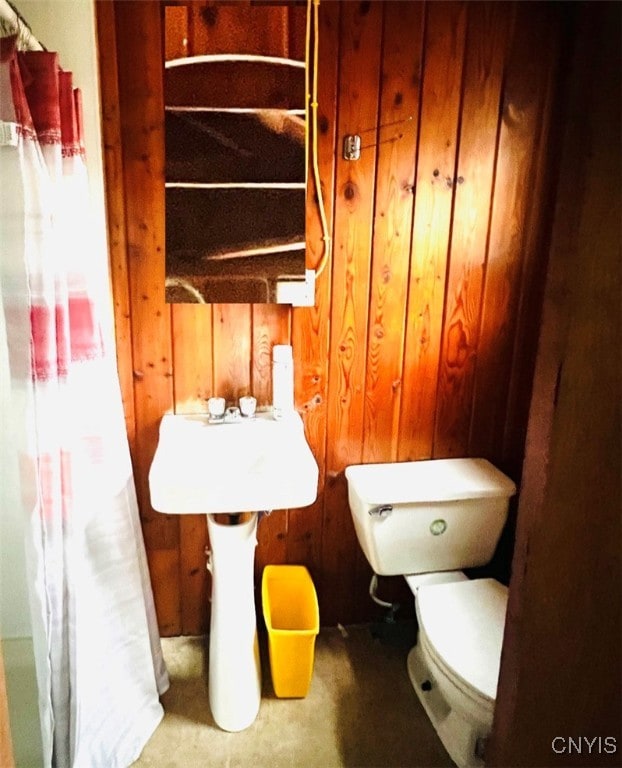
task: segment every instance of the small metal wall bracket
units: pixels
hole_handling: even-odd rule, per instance
[[[345,135],[343,143],[343,159],[348,160],[357,160],[360,158],[361,146],[361,139],[360,135],[357,134],[353,135]]]

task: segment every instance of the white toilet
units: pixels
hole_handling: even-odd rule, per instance
[[[459,768],[479,768],[492,724],[507,602],[507,588],[493,579],[468,579],[461,570],[490,562],[507,516],[509,501],[517,486],[506,476],[484,459],[442,459],[426,461],[349,466],[346,471],[350,507],[358,540],[376,575],[404,575],[414,596],[419,627],[418,643],[409,653],[407,667],[412,684],[449,755]]]

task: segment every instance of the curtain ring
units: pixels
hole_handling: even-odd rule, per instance
[[[11,34],[15,35],[16,40],[15,43],[17,50],[21,51],[28,50],[32,47],[32,42],[35,41],[42,50],[47,51],[47,48],[39,41],[35,38],[31,28],[19,11],[10,0],[7,0],[8,4],[14,13],[15,19],[14,25]],[[1,28],[5,29],[4,24]]]

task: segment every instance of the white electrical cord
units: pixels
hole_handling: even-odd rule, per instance
[[[320,179],[318,160],[318,119],[317,115],[318,101],[318,73],[319,51],[319,8],[320,0],[307,0],[307,24],[306,57],[308,63],[310,50],[311,16],[311,7],[313,7],[313,30],[314,36],[311,104],[311,124],[312,144],[311,148],[312,164],[322,230],[323,250],[320,260],[315,269],[316,280],[324,270],[329,259],[332,247],[332,242],[329,232]],[[307,91],[306,98],[309,99],[308,86],[308,72],[307,74]]]

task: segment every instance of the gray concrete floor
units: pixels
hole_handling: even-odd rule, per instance
[[[212,766],[262,768],[417,768],[449,767],[453,765],[438,739],[411,686],[406,669],[406,658],[411,642],[411,630],[386,635],[379,641],[366,625],[343,629],[322,629],[316,641],[313,678],[308,696],[303,699],[279,699],[273,694],[265,636],[260,635],[263,681],[262,699],[258,718],[248,729],[237,733],[224,732],[214,724],[208,705],[206,638],[170,638],[162,641],[171,680],[171,688],[162,698],[166,715],[133,768],[199,768]]]

